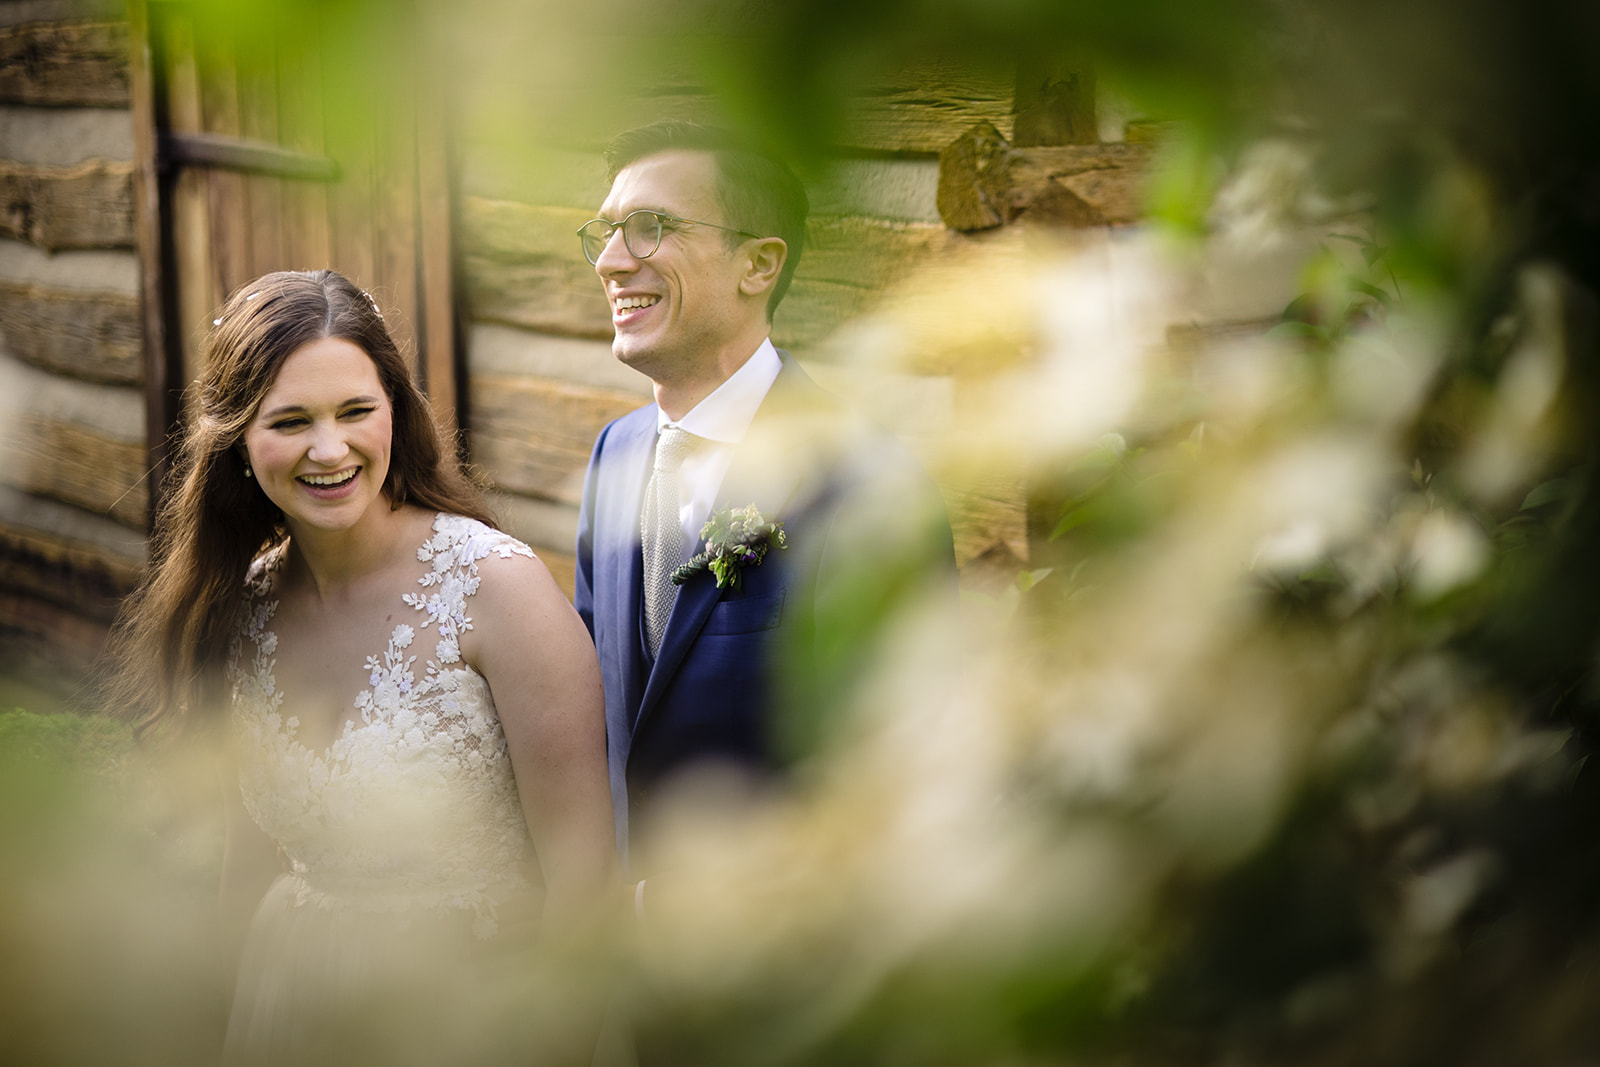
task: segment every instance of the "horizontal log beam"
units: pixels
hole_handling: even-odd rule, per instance
[[[148,507],[147,456],[143,441],[119,439],[69,421],[27,413],[0,431],[0,445],[5,456],[5,470],[0,476],[11,487],[71,504],[141,530],[145,527]]]
[[[69,608],[33,597],[22,595],[0,585],[0,662],[7,671],[60,683],[61,692],[71,693],[78,688],[78,683],[89,677],[105,648],[110,628],[105,622],[88,618]]]
[[[49,166],[0,161],[0,235],[13,236],[45,249],[133,247],[132,164],[94,160],[73,166]]]
[[[38,22],[0,28],[0,102],[47,106],[126,106],[129,101],[129,42],[126,22]]]
[[[0,588],[70,608],[90,619],[111,622],[123,598],[135,588],[140,576],[140,568],[127,559],[90,544],[68,540],[0,520]]]
[[[596,436],[608,422],[642,405],[639,396],[539,379],[493,375],[475,375],[470,382],[474,427],[471,440],[473,457],[499,489],[575,505],[581,500],[583,475]]]
[[[547,65],[528,62],[519,52],[520,70],[494,56],[469,73],[460,98],[485,104],[516,101],[525,121],[488,120],[477,127],[494,140],[526,140],[531,122],[542,126],[545,138],[577,151],[599,153],[613,133],[647,122],[674,119],[721,125],[731,122],[726,97],[704,84],[704,71],[690,59],[671,69],[672,57],[656,56],[651,74],[611,93],[573,89],[570,79],[551,79]],[[1010,135],[1015,95],[1015,71],[1008,69],[975,70],[969,62],[921,61],[842,86],[845,108],[835,134],[837,148],[876,154],[931,157],[973,123],[986,120]]]
[[[473,319],[511,324],[569,337],[608,339],[612,336],[609,309],[598,278],[579,250],[576,230],[593,215],[578,209],[533,206],[515,202],[464,197],[461,206],[461,246],[465,270],[468,305]]]
[[[6,349],[16,358],[39,367],[96,382],[136,384],[144,378],[139,300],[123,294],[80,292],[0,281],[0,332]]]
[[[998,227],[1021,219],[1073,227],[1126,224],[1137,220],[1142,206],[1142,190],[1153,148],[1147,144],[1107,144],[1014,148],[992,124],[980,123],[966,131],[941,152],[937,205],[947,227],[963,232]]]
[[[801,278],[797,277],[792,288],[780,306],[774,320],[772,337],[775,344],[788,350],[807,349],[826,339],[842,324],[869,312],[877,305],[883,294],[880,290],[851,284]]]
[[[780,305],[773,326],[773,339],[780,346],[803,349],[819,343],[843,324],[872,310],[886,291],[949,250],[953,235],[940,225],[897,223],[854,217],[816,217],[808,223],[806,243],[792,289]]]
[[[648,402],[653,394],[650,381],[645,375],[626,366],[615,358],[610,340],[571,339],[492,323],[477,323],[472,326],[468,335],[467,374],[494,374],[553,379],[563,382],[637,395],[641,404]]]
[[[969,127],[980,122],[1010,132],[1015,95],[1015,74],[1010,71],[981,72],[946,63],[911,64],[853,97],[845,115],[843,139],[845,146],[878,151],[936,154]]]

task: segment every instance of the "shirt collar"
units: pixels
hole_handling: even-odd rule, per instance
[[[762,402],[781,370],[782,362],[769,338],[764,340],[750,358],[715,390],[703,399],[682,418],[674,422],[658,409],[658,430],[673,424],[699,438],[731,444],[742,440]]]

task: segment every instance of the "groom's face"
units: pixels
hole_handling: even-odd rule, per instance
[[[611,309],[615,357],[661,383],[698,376],[715,365],[719,351],[748,329],[749,301],[740,297],[740,250],[728,248],[725,231],[712,227],[727,224],[716,190],[718,175],[715,157],[706,151],[672,150],[641,158],[621,170],[598,214],[618,224],[634,211],[644,209],[713,226],[664,224],[659,247],[642,259],[630,252],[619,230],[594,263]]]

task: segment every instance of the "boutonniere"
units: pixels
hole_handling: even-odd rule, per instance
[[[698,573],[709,570],[716,576],[717,588],[741,588],[742,568],[759,566],[771,547],[786,548],[786,539],[781,522],[768,522],[754,504],[741,508],[725,508],[713,512],[702,528],[700,536],[706,542],[705,551],[698,553],[687,563],[676,569],[671,577],[672,583],[681,585]]]

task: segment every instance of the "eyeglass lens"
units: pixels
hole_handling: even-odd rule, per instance
[[[662,232],[662,221],[660,216],[651,211],[641,210],[630,214],[619,224],[609,224],[604,220],[595,220],[586,225],[579,233],[586,258],[592,263],[597,262],[616,229],[622,229],[624,243],[630,255],[640,259],[647,258],[659,248]]]

